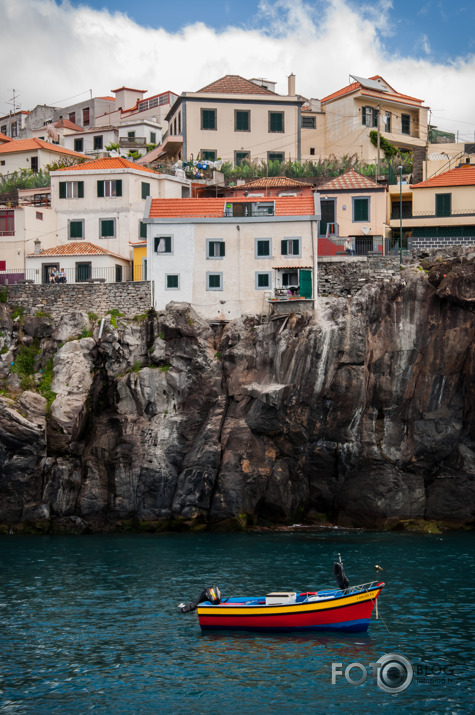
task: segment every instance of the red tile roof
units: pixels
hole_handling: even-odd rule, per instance
[[[59,145],[53,144],[37,138],[29,138],[27,139],[23,139],[15,140],[0,146],[0,153],[6,153],[30,151],[35,151],[39,149],[45,150],[65,155],[81,158],[86,158],[84,155]]]
[[[387,84],[393,92],[387,92],[382,89],[380,93],[375,90],[373,92],[363,87],[360,82],[355,82],[321,99],[321,104],[351,93],[361,88],[362,92],[365,96],[372,96],[381,100],[382,95],[393,101],[397,101],[409,103],[414,103],[421,104],[423,100],[399,93]],[[384,79],[378,75],[368,78],[373,80]]]
[[[0,141],[4,142],[8,142],[12,141],[12,139],[6,135],[0,132]]]
[[[72,122],[68,119],[63,118],[55,122],[54,125],[55,128],[61,128],[61,127],[75,130],[76,131],[83,131],[82,127]]]
[[[39,254],[28,254],[28,258],[42,258],[46,256],[73,256],[96,255],[107,255],[128,260],[118,254],[114,253],[103,248],[88,242],[78,241],[71,241],[71,242],[52,248],[42,250]]]
[[[123,90],[137,92],[144,93],[148,90],[144,90],[133,88],[123,86],[117,89],[112,89],[111,91],[115,93],[120,91]]]
[[[278,96],[277,94],[238,75],[227,75],[201,88],[198,92],[209,93],[215,93],[224,94],[228,93],[237,94],[254,94]]]
[[[243,191],[251,189],[264,188],[280,188],[284,189],[313,188],[313,184],[303,182],[283,176],[278,176],[274,177],[265,177],[253,180],[242,185],[231,187],[234,191],[238,190]]]
[[[471,186],[475,185],[475,165],[467,164],[434,176],[425,181],[412,185],[411,188],[449,187],[450,186]]]
[[[174,199],[154,199],[151,203],[149,218],[163,218],[194,217],[205,218],[209,217],[218,218],[223,217],[226,203],[256,203],[256,197],[244,197],[242,198],[196,198]],[[269,200],[275,204],[275,216],[305,216],[314,215],[314,201],[313,196],[301,197],[277,197]]]
[[[102,159],[91,160],[84,163],[66,167],[56,170],[59,171],[86,171],[99,170],[126,169],[134,169],[148,173],[158,175],[157,172],[151,169],[137,165],[137,164],[122,157],[107,157]]]
[[[362,175],[353,169],[351,169],[343,174],[317,187],[319,192],[337,190],[353,190],[357,189],[378,190],[384,190],[384,187],[380,186],[370,179]]]

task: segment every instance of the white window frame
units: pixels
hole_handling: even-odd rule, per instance
[[[180,290],[180,274],[173,273],[169,273],[165,274],[165,290],[174,290],[172,291]],[[172,287],[168,285],[168,278],[173,276],[174,277],[176,276],[178,279],[178,284],[176,287]]]
[[[302,255],[302,237],[293,236],[295,237],[285,237],[281,240],[287,241],[287,249],[289,249],[289,245],[292,245],[292,250],[294,245],[289,243],[298,240],[299,249],[298,253],[291,253],[287,252],[286,254],[282,254],[282,258],[300,258]]]
[[[115,238],[117,237],[117,225],[116,218],[114,217],[102,217],[100,218],[99,219],[99,239],[104,240]],[[111,236],[103,236],[102,233],[102,222],[104,221],[112,221],[113,223],[113,235]]]
[[[211,244],[223,244],[225,248],[225,240],[220,238],[212,238],[210,239],[206,239],[206,258],[210,260],[222,260],[226,256],[216,255],[210,255]]]
[[[160,255],[173,255],[174,251],[174,236],[170,234],[162,234],[160,235],[154,236],[153,241],[153,252]],[[161,239],[165,239],[170,237],[170,251],[162,250],[158,250],[159,244]],[[158,243],[157,241],[158,238]]]

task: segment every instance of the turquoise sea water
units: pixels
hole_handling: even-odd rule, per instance
[[[331,530],[315,533],[195,534],[64,536],[5,536],[0,538],[0,711],[8,713],[200,713],[212,709],[219,714],[282,713],[474,713],[474,631],[475,555],[473,533],[452,533],[438,536]],[[379,600],[380,620],[372,619],[368,635],[201,633],[196,614],[181,615],[175,606],[182,600],[193,600],[205,585],[219,585],[223,596],[264,594],[274,589],[313,590],[334,585],[331,564],[339,551],[352,585],[382,577],[387,584]],[[405,655],[416,669],[413,682],[405,691],[395,695],[378,689],[370,674],[363,684],[353,687],[344,677],[345,668],[356,661],[370,671],[369,664],[390,653]],[[331,683],[332,663],[341,663],[342,674]],[[354,680],[361,676],[362,669],[350,671]],[[385,571],[377,575],[373,565],[380,564]]]

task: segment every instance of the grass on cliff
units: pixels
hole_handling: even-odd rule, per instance
[[[42,371],[42,377],[38,387],[38,391],[46,398],[47,402],[47,408],[49,412],[49,410],[53,401],[54,401],[56,397],[56,393],[51,390],[51,385],[53,377],[53,356],[47,362],[45,366]]]
[[[25,390],[34,388],[34,375],[37,370],[38,359],[41,351],[38,341],[36,340],[31,345],[27,346],[24,345],[20,346],[17,353],[13,364],[11,367],[11,372],[18,375],[20,379],[22,389]]]

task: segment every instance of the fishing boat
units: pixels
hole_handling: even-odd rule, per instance
[[[264,596],[222,598],[218,586],[205,588],[196,601],[187,604],[181,603],[178,607],[183,614],[197,609],[199,624],[202,630],[287,631],[334,631],[348,633],[364,632],[368,629],[372,613],[375,606],[377,611],[377,600],[385,584],[381,582],[375,581],[350,587],[340,558],[334,565],[334,572],[339,588],[300,593],[282,590],[270,592]]]

